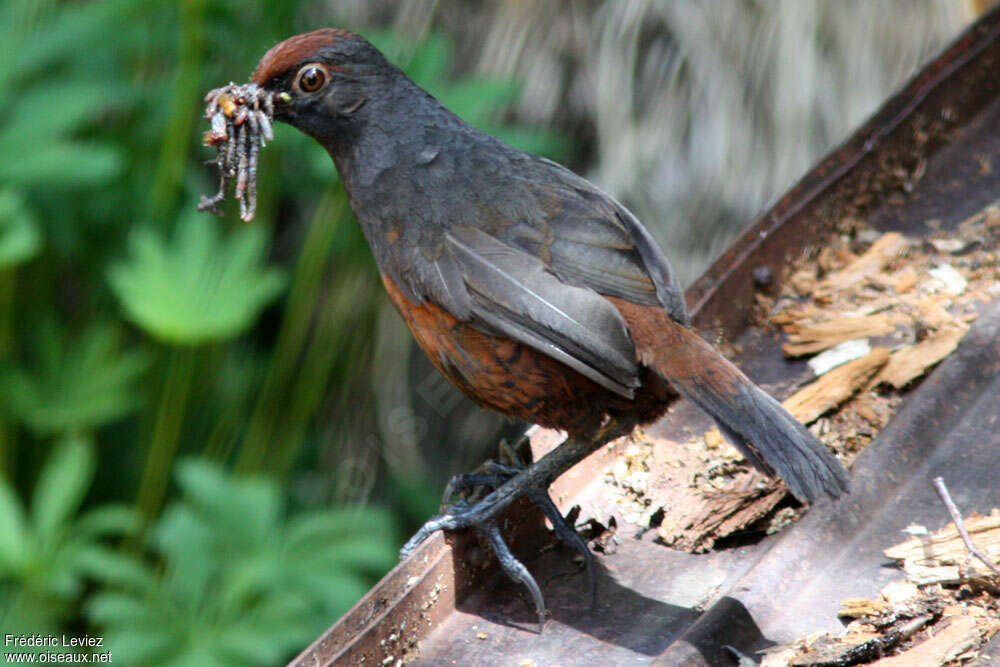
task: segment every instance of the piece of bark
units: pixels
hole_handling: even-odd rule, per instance
[[[829,275],[821,281],[817,289],[819,295],[827,294],[859,284],[877,275],[907,247],[908,241],[904,236],[896,232],[889,232],[880,237],[866,252],[842,269]]]
[[[815,320],[829,315],[828,311],[820,308],[810,301],[805,303],[790,305],[780,311],[769,316],[770,321],[782,327],[805,320]]]
[[[912,562],[907,562],[904,567],[908,580],[919,586],[925,586],[938,584],[949,585],[962,583],[963,577],[958,565],[923,566]]]
[[[919,588],[911,582],[903,581],[896,581],[888,583],[882,590],[880,598],[871,599],[867,598],[847,598],[842,601],[838,616],[848,618],[861,618],[867,616],[877,616],[887,611],[898,611],[904,605],[913,601],[919,604],[919,599],[921,595]],[[908,611],[925,613],[925,609],[912,609]]]
[[[784,663],[793,667],[813,667],[817,665],[848,665],[867,664],[891,651],[902,642],[907,640],[925,627],[934,618],[934,614],[924,614],[904,619],[898,618],[889,626],[883,627],[879,633],[867,632],[858,632],[856,627],[849,626],[845,633],[835,637],[828,634],[806,640],[803,647],[805,651]]]
[[[968,650],[978,647],[983,641],[984,635],[992,635],[1000,623],[990,619],[979,619],[969,616],[954,617],[947,626],[932,636],[897,655],[881,659],[873,663],[872,667],[925,667],[929,665],[944,665]]]
[[[675,516],[668,515],[658,529],[659,536],[667,546],[692,553],[703,552],[713,547],[716,541],[754,523],[769,513],[786,495],[787,489],[755,471],[738,475],[729,489],[700,492],[683,507]]]
[[[784,327],[790,341],[782,346],[783,353],[787,356],[793,357],[817,353],[850,340],[888,334],[895,329],[899,317],[891,313],[879,313],[865,316],[846,316],[836,317],[815,325],[805,325],[791,324]]]
[[[856,660],[852,659],[856,653],[867,653],[864,648],[868,644],[879,644],[881,638],[877,636],[858,636],[832,637],[828,636],[820,637],[814,640],[805,651],[783,663],[783,667],[811,667],[817,665],[837,665],[841,664],[850,665],[857,664]]]
[[[797,392],[786,400],[783,405],[797,419],[807,425],[825,413],[835,408],[848,399],[868,383],[889,360],[890,354],[886,348],[875,347],[868,355],[844,364],[823,375],[814,382]]]
[[[901,389],[915,379],[925,374],[927,370],[949,355],[957,346],[965,332],[965,328],[951,327],[935,333],[919,343],[893,352],[888,362],[875,379],[875,384],[885,383],[890,384],[897,389]]]

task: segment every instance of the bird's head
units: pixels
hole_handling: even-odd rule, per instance
[[[262,58],[250,79],[273,96],[276,120],[287,122],[313,137],[329,148],[341,142],[365,122],[367,113],[379,97],[388,94],[390,79],[397,71],[379,51],[363,38],[349,31],[329,28],[294,36],[272,47]]]

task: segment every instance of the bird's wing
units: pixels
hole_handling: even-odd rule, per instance
[[[587,181],[554,162],[539,159],[536,164],[545,176],[533,178],[527,186],[536,198],[541,216],[512,225],[500,233],[501,237],[541,258],[552,272],[569,284],[589,287],[600,293],[644,305],[661,305],[673,319],[686,325],[689,321],[681,285],[658,244],[636,218],[619,203]]]
[[[508,337],[547,354],[616,393],[631,397],[634,389],[640,385],[634,349],[621,315],[613,305],[591,289],[569,285],[551,273],[540,259],[518,248],[509,245],[478,228],[470,226],[453,226],[445,233],[445,245],[448,256],[460,270],[471,301],[471,319],[488,331]]]
[[[585,180],[554,163],[520,154],[514,164],[496,166],[496,153],[469,151],[453,159],[479,160],[456,172],[478,174],[474,188],[437,188],[438,212],[419,227],[420,238],[412,243],[401,243],[396,250],[408,253],[401,261],[383,262],[401,288],[410,300],[431,299],[462,321],[469,321],[486,332],[505,336],[550,355],[614,392],[630,397],[640,382],[634,347],[621,314],[604,296],[616,296],[641,305],[660,305],[676,322],[689,323],[680,285],[655,241],[625,208]],[[446,206],[450,192],[474,192],[473,205],[465,200]]]

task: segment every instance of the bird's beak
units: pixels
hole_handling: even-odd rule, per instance
[[[293,100],[292,96],[287,92],[282,91],[271,93],[275,120],[282,120],[287,122],[288,116],[290,109],[290,105]]]

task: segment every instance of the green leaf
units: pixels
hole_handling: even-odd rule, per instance
[[[302,582],[312,594],[322,599],[327,612],[330,617],[338,617],[348,610],[367,592],[369,585],[368,581],[347,572],[338,572],[334,570],[310,572],[307,577],[303,577]]]
[[[98,623],[113,625],[126,625],[132,627],[144,625],[156,625],[159,619],[146,598],[129,593],[104,591],[96,594],[90,598],[86,606],[86,612],[91,619]]]
[[[154,529],[152,536],[154,546],[170,562],[172,574],[187,575],[187,579],[183,576],[175,583],[187,598],[196,599],[199,590],[204,584],[203,578],[211,575],[222,564],[214,561],[219,558],[216,530],[220,527],[204,521],[189,505],[175,503],[166,509],[160,522]]]
[[[144,627],[129,623],[126,631],[105,634],[107,650],[111,650],[112,656],[122,656],[122,664],[137,665],[177,665],[172,659],[184,647],[177,644],[184,639],[171,634],[170,628],[156,627]],[[109,616],[117,620],[119,611],[115,610]],[[106,609],[99,609],[98,613],[106,612]]]
[[[0,479],[0,572],[12,568],[18,568],[23,565],[30,548],[28,531],[25,516],[24,507],[13,488],[6,480]]]
[[[54,15],[53,19],[45,22],[26,34],[12,31],[7,34],[5,42],[11,46],[17,45],[22,48],[8,52],[16,57],[7,59],[0,71],[11,78],[26,77],[58,62],[79,58],[85,49],[92,49],[106,39],[108,27],[123,17],[123,11],[141,0],[130,0],[126,2],[116,0],[78,5],[71,5]],[[6,83],[5,77],[0,76],[0,85]],[[19,3],[5,3],[13,6]],[[8,24],[13,29],[16,25]]]
[[[93,443],[84,438],[70,436],[59,443],[39,475],[32,503],[32,518],[35,530],[43,542],[50,543],[65,526],[71,516],[75,514],[92,482],[96,463]]]
[[[20,193],[11,189],[2,189],[0,193],[0,270],[28,261],[40,252],[42,245],[42,237],[37,220]]]
[[[105,587],[125,587],[141,593],[147,593],[155,588],[156,580],[151,570],[133,555],[118,552],[99,545],[90,545],[79,550],[73,559],[74,568],[99,582]]]
[[[91,118],[121,95],[121,90],[112,93],[108,82],[88,81],[68,81],[60,80],[53,83],[42,84],[27,90],[16,98],[16,102],[0,133],[0,144],[18,151],[12,155],[28,151],[74,129]]]
[[[190,502],[211,521],[223,526],[232,541],[245,548],[262,541],[274,532],[284,506],[278,486],[274,482],[257,478],[239,479],[226,475],[218,467],[203,461],[189,459],[177,466],[177,480]]]
[[[130,240],[130,255],[126,261],[115,264],[109,272],[109,281],[128,318],[153,336],[167,343],[193,345],[233,338],[247,329],[265,306],[283,291],[285,281],[281,271],[264,267],[265,241],[263,228],[255,225],[241,226],[226,238],[220,238],[215,219],[201,213],[189,213],[180,219],[173,241],[167,241],[148,229],[137,231]]]
[[[148,355],[139,351],[119,351],[117,330],[113,325],[98,323],[89,324],[79,336],[71,338],[49,321],[38,328],[36,343],[37,362],[33,368],[13,367],[0,372],[0,399],[15,418],[27,425],[40,436],[87,432],[101,425],[124,417],[140,404],[136,383],[148,366]]]
[[[72,518],[93,478],[94,457],[92,444],[75,437],[60,443],[49,455],[38,476],[30,515],[26,517],[23,506],[8,483],[0,481],[0,590],[0,622],[10,627],[7,613],[22,619],[35,619],[23,628],[31,633],[64,622],[76,605],[88,574],[115,569],[114,576],[120,581],[129,573],[128,564],[117,560],[120,556],[84,530]],[[101,521],[91,520],[92,526],[110,529],[109,514]],[[10,606],[4,604],[4,596],[15,601]],[[136,585],[137,578],[133,577],[129,584]],[[93,517],[102,518],[96,509]]]
[[[124,505],[105,505],[91,510],[82,515],[76,523],[74,527],[76,535],[86,538],[90,538],[103,536],[133,534],[141,527],[141,517],[133,507]]]
[[[559,159],[569,154],[569,145],[564,136],[547,130],[516,126],[499,126],[487,125],[485,129],[495,136],[527,152],[547,156],[552,159]]]
[[[303,513],[290,522],[286,542],[291,548],[296,548],[300,545],[307,546],[314,542],[324,545],[359,534],[369,536],[395,536],[398,531],[397,523],[389,512],[381,509],[367,507],[365,508],[351,508],[333,509]]]
[[[15,145],[0,142],[0,154],[14,156],[15,159],[0,160],[0,181],[23,186],[36,185],[50,188],[54,186],[83,187],[105,183],[120,172],[122,164],[121,154],[112,147],[94,143],[61,141],[36,146],[26,152]]]

